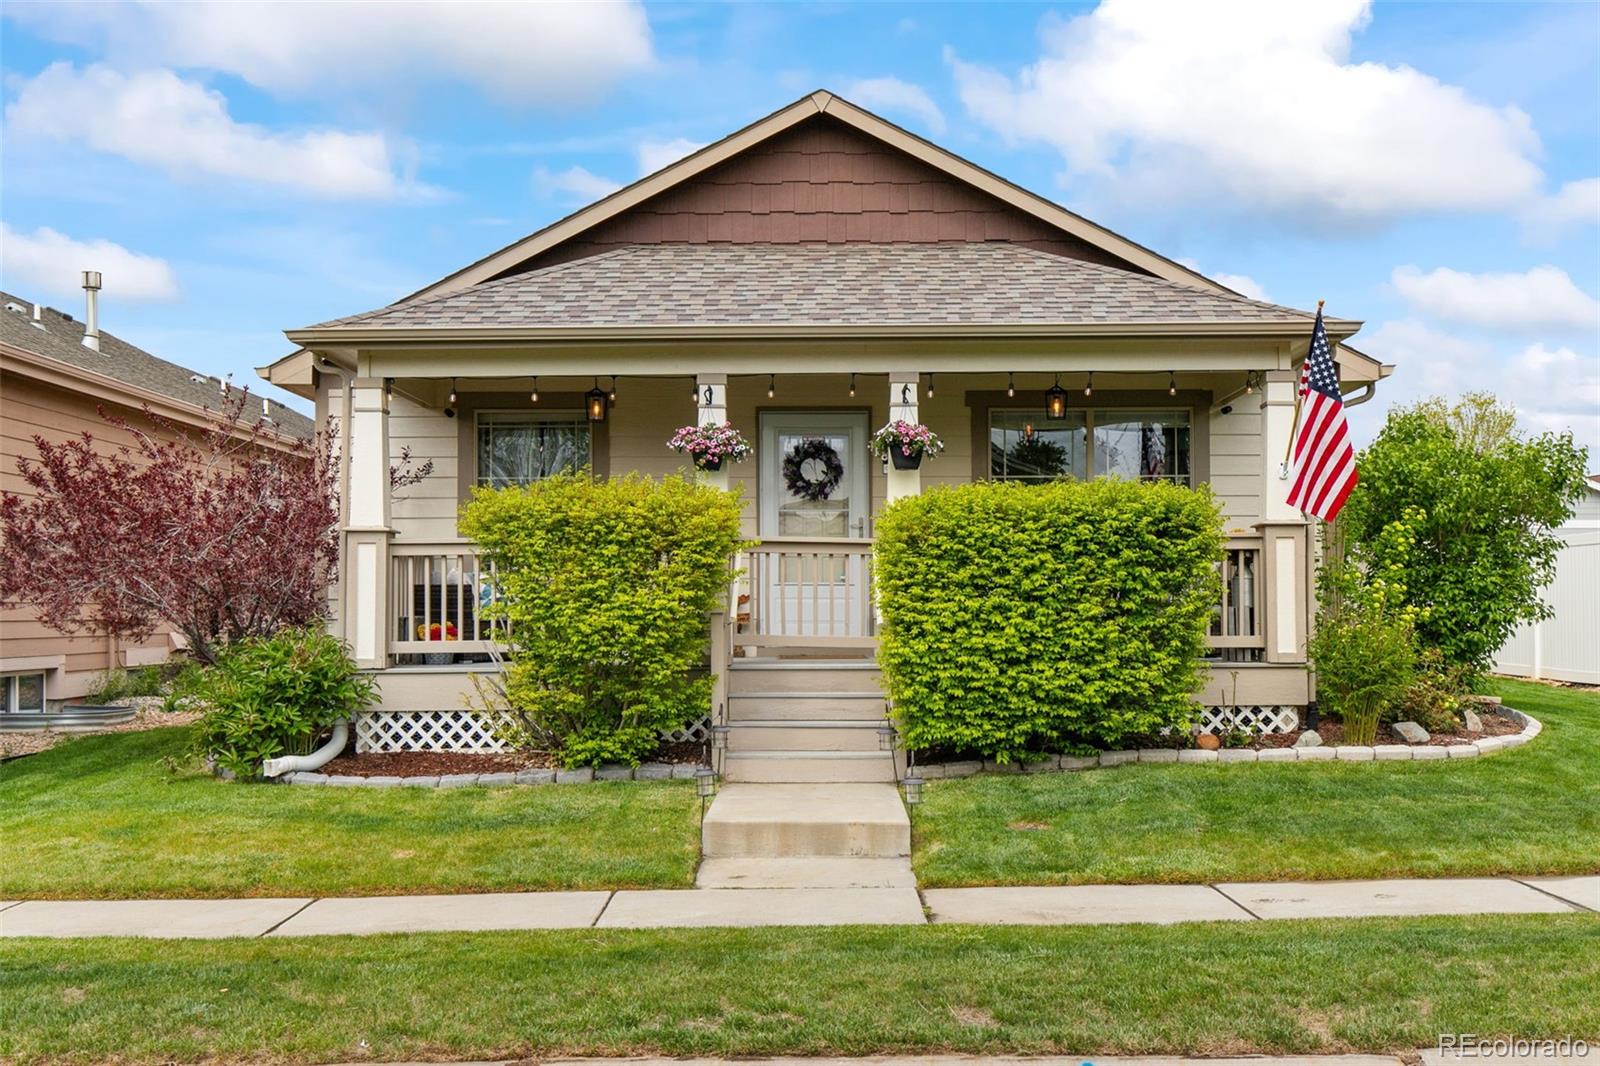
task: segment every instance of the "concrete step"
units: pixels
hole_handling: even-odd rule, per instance
[[[915,888],[916,881],[907,857],[813,856],[796,857],[737,857],[707,858],[702,861],[696,876],[696,889],[720,888]]]
[[[703,825],[703,850],[707,859],[734,858],[793,858],[811,856],[905,857],[910,853],[910,824],[897,791],[891,784],[832,783],[826,785],[729,783],[720,790],[707,812]]]
[[[806,783],[894,782],[897,776],[889,752],[847,752],[777,750],[728,751],[724,757],[723,776],[729,782]]]
[[[799,693],[762,691],[730,696],[727,702],[729,723],[756,720],[811,721],[815,720],[880,722],[886,719],[887,706],[882,692],[868,691],[832,693]]]
[[[872,692],[881,695],[880,675],[876,663],[870,660],[733,660],[728,671],[729,695],[743,695],[751,693],[809,693]]]
[[[748,751],[875,752],[881,750],[879,729],[883,722],[856,720],[783,720],[752,719],[732,723],[728,736],[728,751]]]

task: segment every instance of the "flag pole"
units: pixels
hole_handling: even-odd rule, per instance
[[[1280,466],[1280,480],[1287,479],[1290,460],[1301,414],[1302,399],[1300,389],[1297,382],[1295,392],[1293,421],[1286,445],[1284,458]],[[1325,301],[1320,298],[1317,302],[1317,311],[1320,317]]]

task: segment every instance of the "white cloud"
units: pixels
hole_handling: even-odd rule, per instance
[[[10,135],[81,141],[93,149],[166,170],[177,178],[200,174],[276,185],[331,198],[385,198],[426,192],[396,173],[391,145],[381,133],[316,130],[287,134],[232,119],[223,95],[163,69],[126,75],[98,63],[80,71],[68,62],[56,62],[24,84],[5,112]]]
[[[553,172],[544,167],[537,167],[533,173],[534,188],[539,195],[548,197],[554,196],[573,203],[586,204],[600,199],[614,192],[621,187],[620,183],[593,173],[582,167],[575,165],[563,171]]]
[[[1538,200],[1527,209],[1526,218],[1529,225],[1538,235],[1550,237],[1571,226],[1600,224],[1600,177],[1566,182],[1556,193]]]
[[[1580,443],[1589,447],[1592,455],[1600,455],[1600,358],[1564,346],[1552,348],[1540,343],[1509,351],[1488,340],[1452,334],[1411,318],[1385,322],[1354,340],[1361,351],[1397,366],[1394,375],[1378,385],[1374,402],[1349,409],[1353,428],[1359,440],[1370,440],[1381,426],[1386,409],[1431,396],[1455,397],[1470,391],[1487,391],[1515,407],[1524,428],[1535,432],[1572,430]]]
[[[1383,221],[1408,213],[1499,210],[1525,204],[1538,194],[1544,176],[1533,160],[1540,146],[1525,112],[1475,101],[1463,90],[1409,67],[1349,61],[1351,38],[1369,22],[1365,0],[1294,4],[1263,0],[1191,4],[1104,0],[1093,12],[1068,20],[1046,19],[1040,59],[1013,76],[948,55],[965,107],[1011,142],[1043,141],[1061,151],[1071,176],[1102,182],[1102,190],[1151,203],[1181,199],[1229,202],[1243,209],[1327,221]]]
[[[851,102],[870,110],[911,115],[936,136],[943,134],[948,126],[943,112],[922,88],[894,77],[879,77],[859,80],[846,87],[843,96]]]
[[[115,66],[200,68],[233,74],[269,91],[305,95],[336,87],[383,89],[429,80],[450,80],[475,85],[510,103],[556,103],[588,98],[654,61],[649,21],[642,5],[634,2],[587,2],[507,3],[424,0],[387,4],[334,0],[290,6],[263,0],[214,0],[210,2],[99,4],[9,4],[7,15],[54,39],[101,50]]]
[[[1268,296],[1263,286],[1253,278],[1245,275],[1222,273],[1211,275],[1213,280],[1233,290],[1241,295],[1254,300],[1267,301]]]
[[[106,297],[130,301],[159,301],[177,298],[178,286],[174,271],[164,259],[139,254],[106,239],[79,241],[48,227],[40,227],[30,234],[15,230],[0,221],[0,266],[7,289],[27,299],[39,293],[63,297],[81,296],[81,271],[95,269],[102,273]]]
[[[636,147],[636,155],[641,175],[651,174],[699,150],[705,144],[680,137],[668,140],[645,140]]]
[[[1424,275],[1416,266],[1402,266],[1394,270],[1391,279],[1396,291],[1414,307],[1438,318],[1509,330],[1532,329],[1600,329],[1600,301],[1580,290],[1565,271],[1549,265],[1536,267],[1524,273],[1495,273],[1473,274],[1440,267]]]

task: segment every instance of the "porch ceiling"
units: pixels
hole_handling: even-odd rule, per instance
[[[1309,332],[1311,313],[1002,243],[757,245],[685,244],[638,245],[436,296],[420,298],[288,333],[303,344],[358,338],[384,340],[514,331],[531,339],[547,333],[646,336],[665,330],[782,332],[913,332],[921,330],[1040,333],[1089,329],[1109,333]],[[1360,323],[1333,319],[1329,333],[1348,336]]]

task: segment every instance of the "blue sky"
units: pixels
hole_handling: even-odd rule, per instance
[[[1489,389],[1518,404],[1530,429],[1571,427],[1600,457],[1600,6],[1593,4],[1241,4],[505,5],[34,4],[10,1],[3,22],[4,151],[0,166],[5,288],[77,312],[76,271],[92,265],[105,272],[104,325],[165,357],[239,380],[288,349],[280,330],[382,305],[815,88],[827,87],[1107,226],[1253,294],[1367,321],[1356,345],[1400,366],[1375,402],[1357,410],[1359,433],[1370,433],[1386,404],[1468,388]]]

